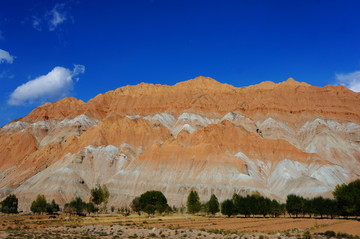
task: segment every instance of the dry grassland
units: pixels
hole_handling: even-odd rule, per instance
[[[48,215],[6,215],[2,214],[0,217],[0,238],[109,238],[194,238],[262,238],[297,238],[303,235],[307,230],[312,234],[328,231],[340,232],[360,236],[360,221],[354,220],[335,219],[283,218],[236,218],[214,217],[206,217],[187,215],[182,215],[160,216],[149,218],[145,216],[132,216],[126,217],[117,214],[99,215],[94,215],[86,217],[70,216],[72,217],[60,216],[54,219],[50,219]]]

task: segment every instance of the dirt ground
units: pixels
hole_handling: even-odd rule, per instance
[[[171,220],[164,220],[163,222],[153,223],[154,226],[161,227],[169,227],[173,226],[182,228],[197,229],[220,229],[234,231],[241,233],[247,233],[258,232],[270,234],[281,232],[297,232],[301,231],[318,232],[324,232],[330,230],[337,232],[342,232],[360,236],[360,221],[339,219],[312,219],[274,218],[190,218],[183,218]]]
[[[264,239],[293,238],[297,238],[309,230],[311,234],[328,231],[340,232],[360,236],[360,221],[356,220],[335,219],[283,218],[242,218],[208,217],[188,215],[175,215],[150,217],[133,215],[126,217],[118,214],[98,215],[94,215],[86,217],[68,216],[59,216],[56,218],[50,218],[46,215],[8,215],[0,214],[0,238],[109,238],[200,238],[260,238],[262,235]]]

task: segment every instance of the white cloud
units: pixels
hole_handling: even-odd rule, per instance
[[[40,31],[42,30],[41,24],[42,25],[41,19],[35,16],[33,16],[32,19],[32,27],[37,30]]]
[[[336,74],[336,78],[339,84],[343,85],[347,87],[351,90],[355,92],[360,92],[360,71],[357,71],[346,74]]]
[[[14,77],[14,75],[9,73],[8,71],[4,71],[0,72],[0,79],[13,79]]]
[[[67,19],[66,13],[64,10],[64,4],[56,4],[52,10],[47,14],[49,18],[48,24],[49,26],[49,31],[54,31],[57,27],[60,24],[66,21]]]
[[[83,65],[75,65],[77,64],[74,65],[73,74],[75,76],[81,74],[83,74],[85,71],[85,66]]]
[[[4,50],[0,49],[0,64],[3,63],[8,63],[12,64],[13,63],[14,57],[9,54],[10,53]]]
[[[47,74],[39,77],[33,80],[31,80],[16,88],[12,93],[8,101],[8,104],[13,105],[19,105],[41,101],[58,99],[66,96],[73,87],[75,77],[85,72],[85,66],[81,65],[74,65],[74,69],[72,71],[66,68],[58,66],[51,71]]]
[[[72,18],[68,14],[65,4],[56,4],[51,10],[44,13],[39,16],[39,15],[32,16],[31,22],[33,28],[39,31],[42,31],[43,29],[47,29],[50,31],[54,31],[62,24],[70,18],[68,17]]]

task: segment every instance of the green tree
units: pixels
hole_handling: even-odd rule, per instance
[[[270,213],[273,217],[277,217],[284,213],[286,211],[285,209],[285,205],[281,204],[277,201],[276,200],[272,200],[271,202],[270,209]]]
[[[234,194],[232,198],[232,199],[234,206],[235,210],[235,214],[244,214],[244,197],[240,196],[242,195]]]
[[[241,199],[240,195],[236,194],[233,194],[232,199],[232,201],[234,206],[234,210],[233,215],[236,215],[240,213],[240,203]]]
[[[320,196],[318,197],[317,197],[312,200],[313,204],[314,213],[317,215],[321,215],[320,216],[322,219],[325,214],[326,216],[326,211],[327,213],[325,202],[326,202],[324,198]]]
[[[335,190],[334,190],[333,194],[337,203],[339,212],[342,216],[346,216],[346,217],[351,215],[356,216],[360,216],[360,179],[346,185],[344,184],[336,186]]]
[[[229,199],[228,199],[223,202],[222,201],[221,208],[221,212],[223,215],[227,215],[228,217],[232,217],[230,216],[234,215],[235,207],[233,201]]]
[[[149,214],[154,214],[157,210],[157,212],[162,213],[166,211],[169,207],[167,203],[167,200],[163,193],[159,191],[147,191],[140,196],[139,201],[142,212],[143,211]]]
[[[139,217],[141,214],[141,208],[140,201],[140,197],[135,197],[132,201],[131,205],[130,206],[133,211],[137,213],[138,213]]]
[[[38,195],[36,199],[32,203],[30,209],[33,213],[43,213],[47,211],[47,204],[48,204],[44,195]]]
[[[262,214],[265,218],[267,216],[265,215],[271,214],[271,200],[269,198],[261,196],[260,196],[255,200],[257,200],[258,208],[258,213]]]
[[[50,203],[48,203],[44,195],[38,195],[35,201],[32,202],[30,209],[33,213],[44,213],[46,212],[50,214],[60,211],[60,208],[58,204],[56,204],[55,200],[51,200],[53,201]]]
[[[56,204],[55,200],[51,200],[53,201],[51,203],[47,203],[46,206],[46,212],[50,214],[52,214],[52,213],[60,211],[59,205],[57,204]]]
[[[86,203],[79,197],[77,197],[69,203],[69,207],[73,209],[72,211],[75,211],[75,213],[79,214],[84,212],[87,208],[87,203]]]
[[[90,213],[94,213],[98,210],[97,209],[93,203],[91,202],[87,203],[86,203],[85,207],[85,211],[87,211],[90,215]]]
[[[308,214],[311,219],[312,215],[316,213],[315,210],[314,199],[302,199],[304,200],[303,203],[304,208],[303,209],[303,214]]]
[[[155,214],[156,208],[155,206],[150,204],[146,204],[142,209],[142,211],[143,211],[148,214]]]
[[[17,197],[13,194],[9,194],[1,203],[0,201],[0,206],[1,210],[0,211],[4,213],[17,213],[18,205],[18,201]]]
[[[213,214],[211,215],[215,215],[217,212],[221,211],[219,209],[219,203],[217,197],[213,194],[212,194],[209,201],[208,200],[207,207],[207,212]]]
[[[187,209],[189,213],[194,214],[200,211],[201,209],[201,204],[200,199],[197,192],[195,191],[191,191],[188,196],[187,201]]]
[[[326,214],[332,218],[333,220],[334,216],[335,216],[339,214],[338,206],[335,200],[331,199],[325,199]]]
[[[297,218],[300,213],[303,212],[303,207],[304,201],[302,197],[292,194],[287,196],[286,207],[287,210],[289,214],[294,214],[296,217]]]
[[[262,214],[261,201],[262,196],[261,196],[259,192],[255,191],[257,192],[253,192],[252,195],[248,196],[248,202],[250,206],[250,210],[251,214],[255,215]]]
[[[237,195],[235,198],[234,203],[236,210],[238,214],[242,214],[246,217],[249,217],[254,211],[254,207],[253,209],[254,203],[252,202],[253,198],[252,197],[248,195],[246,197],[240,196],[242,195]]]
[[[95,188],[91,189],[91,201],[98,206],[101,206],[99,205],[103,204],[103,211],[106,211],[107,203],[110,195],[108,190],[106,186],[107,185],[100,186],[102,185],[99,185]]]

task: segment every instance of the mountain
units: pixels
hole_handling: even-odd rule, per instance
[[[220,201],[230,197],[235,193],[247,194],[257,191],[266,196],[283,201],[289,193],[293,193],[308,197],[320,195],[329,196],[337,184],[346,183],[360,177],[360,95],[342,86],[315,87],[291,78],[281,83],[266,82],[256,85],[239,88],[218,82],[211,78],[201,76],[172,86],[142,83],[135,86],[125,86],[98,96],[86,102],[70,97],[38,107],[29,114],[0,128],[0,199],[13,192],[19,199],[20,207],[25,211],[38,194],[44,194],[47,199],[54,199],[61,204],[68,202],[78,195],[88,201],[91,189],[98,184],[106,184],[111,194],[109,205],[119,206],[128,205],[133,198],[148,190],[159,190],[163,192],[171,205],[185,204],[188,193],[193,189],[198,192],[202,201],[207,201],[214,192]]]

